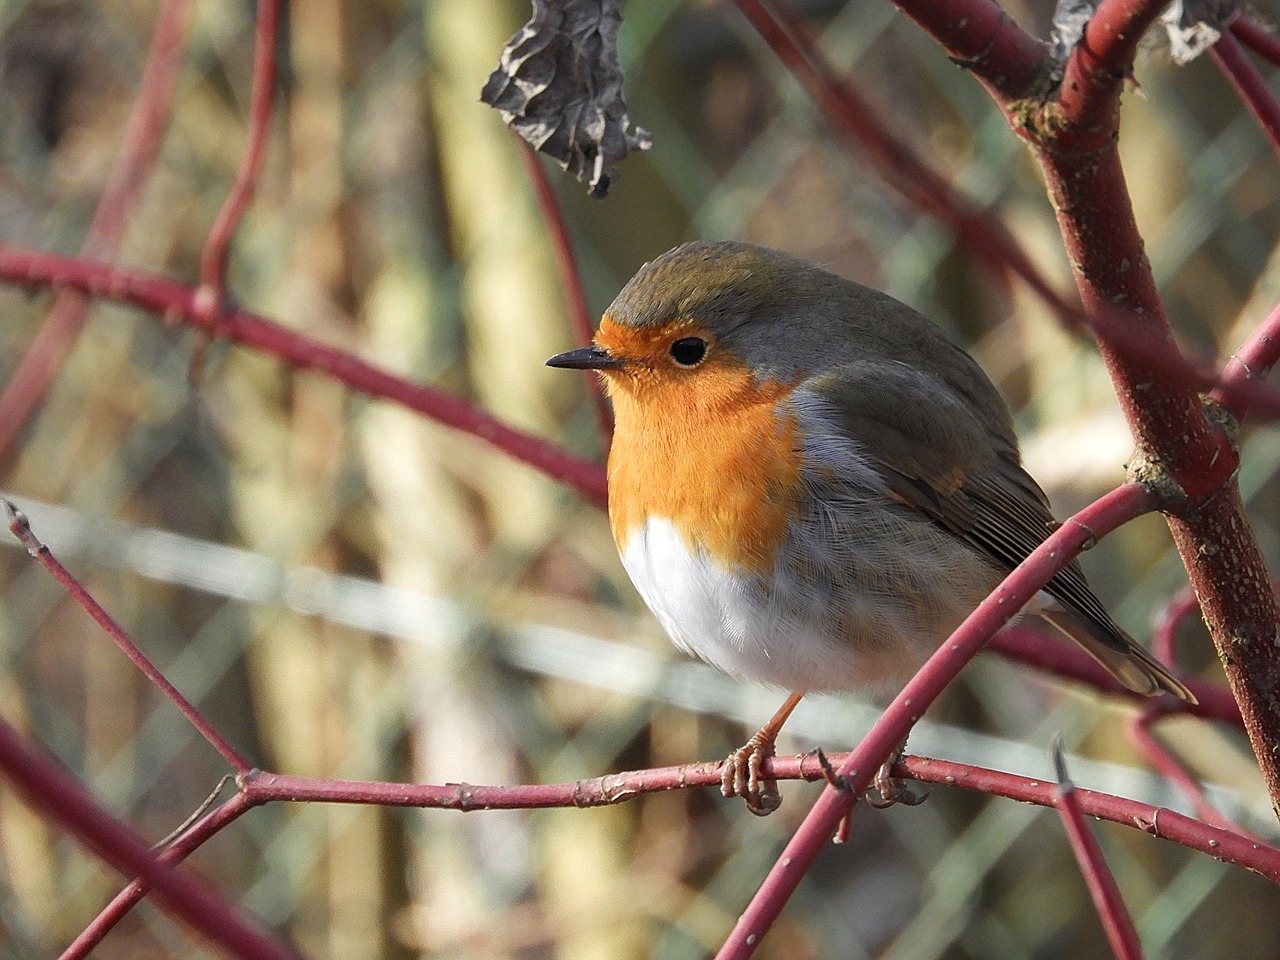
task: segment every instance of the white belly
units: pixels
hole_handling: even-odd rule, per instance
[[[652,518],[631,536],[621,553],[623,565],[641,596],[678,647],[730,674],[775,685],[794,691],[886,688],[910,672],[926,651],[906,653],[899,645],[872,644],[870,650],[846,636],[833,636],[830,603],[796,604],[794,592],[781,603],[776,593],[780,585],[772,578],[729,572],[700,550],[690,549],[669,521]],[[791,584],[792,591],[803,587]]]

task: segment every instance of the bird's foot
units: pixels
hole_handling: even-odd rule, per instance
[[[758,816],[767,816],[781,805],[782,799],[775,781],[762,777],[762,766],[764,761],[774,756],[775,745],[771,737],[762,736],[764,730],[752,737],[747,743],[730,754],[723,764],[721,784],[722,794],[726,797],[742,797],[749,811]]]
[[[915,806],[923,803],[930,793],[926,790],[920,794],[913,793],[907,786],[905,781],[892,775],[892,768],[902,757],[906,745],[905,741],[878,769],[871,786],[864,794],[864,798],[869,805],[878,809],[884,809],[897,804],[908,806]]]

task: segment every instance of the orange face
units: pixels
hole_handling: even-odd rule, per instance
[[[622,364],[602,371],[615,410],[617,427],[609,462],[611,524],[618,547],[624,550],[631,534],[652,517],[669,520],[690,548],[700,546],[728,568],[767,572],[794,510],[799,457],[796,415],[784,403],[795,384],[759,379],[691,319],[658,327],[634,328],[615,323],[606,314],[595,343]]]

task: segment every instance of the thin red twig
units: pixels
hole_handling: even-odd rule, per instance
[[[558,784],[512,785],[445,784],[437,785],[332,780],[289,776],[257,770],[239,779],[242,792],[250,806],[270,802],[333,802],[447,809],[465,812],[502,809],[585,808],[618,804],[647,793],[720,785],[723,760],[629,772]],[[1085,814],[1133,827],[1250,870],[1280,884],[1280,850],[1228,829],[1136,801],[1096,791],[1077,789],[1077,795]],[[1044,781],[947,760],[909,755],[894,765],[893,774],[926,783],[951,786],[1013,800],[1047,806],[1055,805],[1054,786]],[[766,759],[762,772],[769,779],[825,780],[826,774],[815,753],[798,756]],[[829,755],[829,763],[842,767],[852,754]]]
[[[723,760],[627,772],[558,784],[508,785],[445,784],[441,785],[339,780],[290,776],[254,770],[238,779],[238,794],[190,828],[161,857],[167,861],[183,858],[251,807],[273,802],[324,802],[443,809],[465,812],[505,809],[586,808],[619,804],[649,793],[720,785]],[[1135,828],[1241,867],[1280,883],[1280,851],[1241,833],[1123,797],[1087,790],[1076,790],[1077,799],[1085,814]],[[1052,783],[948,760],[908,755],[893,767],[893,776],[1049,807],[1057,801]],[[60,960],[80,960],[150,889],[137,880],[119,894]],[[799,756],[770,758],[764,762],[762,773],[770,779],[825,780],[827,773],[815,752]],[[841,765],[848,755],[831,755],[828,762]]]
[[[534,189],[538,204],[549,231],[560,276],[560,285],[569,311],[571,324],[579,345],[591,344],[594,334],[594,327],[566,223],[550,181],[534,149],[522,138],[517,137],[520,152]],[[607,457],[613,434],[613,419],[611,410],[605,396],[600,378],[595,371],[583,370],[596,413],[603,452]]]
[[[973,74],[1002,108],[1011,102],[1035,96],[1042,91],[1049,74],[1048,47],[1021,29],[995,0],[899,0],[895,5],[944,47],[950,59]]]
[[[265,352],[297,368],[319,371],[362,393],[391,401],[492,444],[503,452],[578,490],[586,498],[602,506],[607,500],[604,470],[548,442],[516,429],[456,397],[387,372],[344,351],[324,345],[242,309],[227,307],[213,316],[197,305],[198,292],[191,287],[138,271],[47,253],[0,246],[0,280],[31,286],[67,285],[95,296],[121,301]]]
[[[1176,664],[1176,632],[1188,618],[1199,613],[1199,603],[1194,591],[1189,587],[1184,587],[1171,597],[1160,614],[1152,633],[1152,654],[1168,667]]]
[[[1168,714],[1156,708],[1151,708],[1131,719],[1127,725],[1128,736],[1155,771],[1168,780],[1191,802],[1198,817],[1206,822],[1255,839],[1251,833],[1228,819],[1211,804],[1202,785],[1156,737],[1152,729],[1153,725]]]
[[[1114,877],[1107,865],[1097,839],[1087,825],[1074,785],[1069,778],[1062,752],[1060,740],[1056,740],[1053,747],[1053,758],[1057,781],[1055,788],[1057,799],[1056,807],[1064,826],[1072,850],[1102,923],[1116,960],[1142,960],[1142,950],[1133,922]]]
[[[1266,370],[1275,362],[1280,343],[1276,342],[1275,332],[1280,320],[1266,322],[1255,332],[1222,372],[1206,362],[1193,361],[1185,356],[1174,336],[1154,337],[1151,330],[1135,322],[1132,313],[1110,304],[1099,303],[1092,314],[1080,313],[1078,320],[1089,328],[1117,359],[1139,364],[1164,385],[1210,393],[1231,411],[1248,411],[1259,420],[1280,418],[1280,390],[1263,382]],[[1262,370],[1262,375],[1249,376],[1239,364],[1251,362],[1250,371]]]
[[[1280,885],[1280,850],[1249,837],[1164,808],[1078,787],[1076,794],[1079,805],[1086,815],[1137,828],[1149,834],[1210,855],[1216,859],[1244,867]],[[893,767],[892,774],[928,783],[954,786],[988,795],[1052,807],[1055,799],[1054,785],[1038,780],[937,759],[907,756]]]
[[[276,57],[280,0],[262,0],[257,5],[258,15],[255,32],[250,102],[244,155],[234,183],[209,233],[202,253],[200,273],[202,292],[214,314],[218,312],[224,296],[227,253],[231,241],[253,198],[264,160],[269,137],[276,82]]]
[[[1246,17],[1240,16],[1231,23],[1230,30],[1241,42],[1276,66],[1280,66],[1280,38]]]
[[[20,733],[0,718],[0,771],[13,782],[20,794],[39,811],[42,818],[74,836],[113,867],[128,876],[140,877],[154,889],[157,902],[168,912],[242,960],[296,960],[296,955],[244,920],[235,906],[201,883],[161,861],[128,827],[104,811],[75,779],[50,760],[29,748]]]
[[[926,163],[906,142],[892,134],[871,104],[850,81],[839,78],[801,26],[766,0],[735,0],[739,9],[806,90],[832,126],[848,140],[859,146],[884,180],[915,206],[948,224],[964,249],[1002,272],[1006,270],[1023,279],[1034,292],[1068,324],[1079,322],[1080,310],[1050,284],[1000,222],[983,214],[961,197],[949,181]]]
[[[1067,59],[1056,109],[1061,120],[1055,145],[1058,149],[1083,150],[1102,148],[1109,144],[1117,124],[1120,93],[1123,85],[1131,76],[1134,57],[1142,37],[1167,5],[1168,0],[1103,0],[1090,19],[1080,41]]]
[[[81,256],[105,260],[113,259],[129,226],[143,188],[157,158],[171,112],[183,58],[192,5],[191,0],[164,0],[158,11],[138,91],[124,129],[120,149],[81,248]],[[75,290],[60,290],[37,334],[0,393],[0,459],[6,455],[25,423],[43,400],[82,331],[92,301]]]
[[[141,901],[153,888],[146,881],[136,879],[118,894],[60,955],[59,960],[83,960],[137,903]],[[182,861],[226,826],[249,810],[251,806],[242,793],[238,793],[201,819],[159,854],[157,860],[171,865]]]
[[[782,853],[718,954],[719,960],[740,960],[749,957],[781,912],[799,882],[854,802],[867,788],[879,765],[900,745],[924,711],[986,643],[1048,580],[1086,546],[1154,506],[1150,492],[1136,484],[1129,484],[1108,493],[1061,525],[985,599],[907,684],[837,771],[846,788],[825,790]]]
[[[1247,414],[1255,409],[1252,405],[1257,401],[1238,389],[1242,386],[1261,386],[1262,382],[1280,357],[1280,305],[1277,305],[1226,364],[1218,384],[1210,393],[1211,398],[1224,405],[1238,420],[1243,420]]]
[[[1273,150],[1280,154],[1280,109],[1265,79],[1245,53],[1239,41],[1231,31],[1224,32],[1209,50],[1212,58],[1256,120],[1271,143]]]
[[[34,559],[50,573],[68,593],[112,639],[129,659],[166,698],[170,700],[214,749],[241,775],[254,767],[224,738],[147,657],[121,627],[33,533],[25,515],[6,499],[0,498],[7,518],[8,527]]]

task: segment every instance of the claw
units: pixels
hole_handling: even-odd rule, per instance
[[[902,751],[905,747],[905,741],[879,768],[873,780],[873,786],[865,792],[864,798],[869,805],[878,809],[884,809],[897,804],[908,806],[916,806],[924,802],[930,793],[926,790],[923,794],[913,794],[903,780],[892,776],[892,767],[902,758]]]
[[[729,755],[724,764],[721,785],[722,794],[727,797],[742,797],[749,811],[758,816],[767,816],[781,805],[781,797],[775,781],[762,778],[762,763],[774,755],[774,744],[757,735],[752,737],[746,744]]]
[[[781,797],[775,781],[762,777],[762,766],[764,761],[774,756],[776,738],[781,728],[804,694],[796,692],[791,694],[771,719],[744,745],[729,755],[722,768],[721,789],[725,797],[742,797],[749,811],[758,816],[766,816],[781,806]]]

